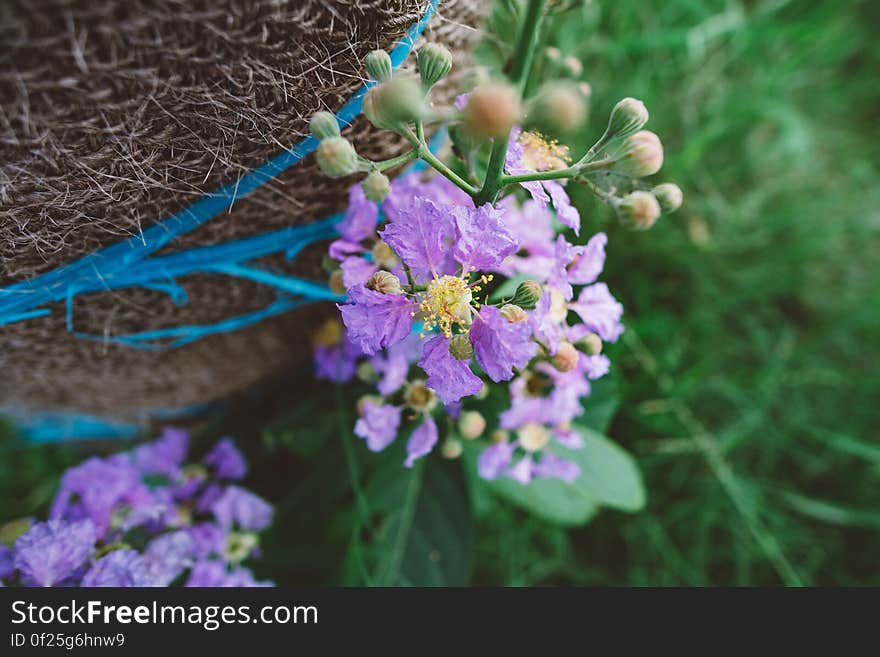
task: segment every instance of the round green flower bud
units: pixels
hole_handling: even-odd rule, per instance
[[[364,62],[365,68],[369,76],[374,80],[381,83],[391,78],[393,73],[392,63],[389,54],[383,50],[379,49],[371,52],[367,55]]]
[[[377,127],[385,129],[395,129],[401,125],[419,120],[424,114],[424,99],[419,81],[413,75],[402,74],[396,76],[377,86],[370,89],[364,99],[363,110],[368,119]]]
[[[622,173],[638,178],[651,175],[659,171],[663,164],[664,156],[662,144],[658,136],[652,132],[643,130],[631,135],[624,140],[623,147],[623,154],[616,159],[615,168]]]
[[[452,67],[452,56],[449,50],[443,46],[435,43],[427,43],[417,52],[419,73],[423,84],[426,88],[431,87],[448,74]]]
[[[332,137],[336,137],[340,136],[340,129],[336,118],[330,112],[322,111],[312,115],[309,125],[311,134],[320,141]]]
[[[387,271],[379,271],[370,276],[365,285],[368,289],[385,294],[403,294],[403,289],[397,276]]]
[[[374,366],[368,361],[364,361],[357,366],[356,373],[359,380],[369,383],[374,382],[378,380],[378,374]]]
[[[603,344],[601,339],[596,333],[589,333],[576,344],[578,348],[588,355],[596,355],[602,352]]]
[[[347,140],[341,137],[330,137],[323,140],[317,149],[316,156],[319,166],[324,173],[331,177],[340,177],[348,175],[358,170],[358,161],[357,154],[352,144]]]
[[[460,457],[463,451],[462,443],[458,440],[450,438],[445,440],[441,446],[441,455],[445,458],[452,460]]]
[[[373,171],[361,182],[361,186],[367,199],[376,202],[382,202],[389,195],[391,186],[389,178],[379,171]]]
[[[530,117],[539,123],[559,132],[571,132],[582,126],[587,114],[587,104],[584,96],[574,83],[556,82],[547,85],[538,93]]]
[[[474,440],[482,435],[486,428],[487,423],[483,415],[477,411],[472,410],[462,412],[458,422],[458,426],[459,432],[463,438],[470,440]]]
[[[636,230],[647,230],[655,224],[661,213],[660,205],[657,200],[651,193],[643,191],[635,191],[622,198],[617,205],[618,214],[625,225]]]
[[[675,211],[682,205],[683,199],[683,193],[679,186],[673,183],[664,183],[655,187],[652,191],[660,206],[663,213],[670,213]]]
[[[521,309],[528,310],[534,309],[537,303],[541,298],[543,294],[543,287],[536,281],[532,280],[528,280],[521,283],[517,288],[513,298],[510,303],[520,307]]]
[[[457,334],[450,339],[449,350],[451,355],[458,360],[467,361],[474,355],[474,349],[467,334]]]
[[[633,134],[642,128],[648,120],[649,114],[644,104],[639,100],[632,98],[624,98],[616,104],[611,113],[605,134],[606,138],[623,137]]]
[[[510,84],[499,82],[490,82],[479,86],[472,91],[468,98],[468,102],[463,111],[463,124],[468,132],[472,135],[479,138],[493,138],[506,136],[514,125],[519,122],[522,115],[521,101],[518,93]]]
[[[513,304],[506,304],[500,308],[500,313],[509,323],[519,323],[527,321],[528,317],[525,311],[520,306]]]

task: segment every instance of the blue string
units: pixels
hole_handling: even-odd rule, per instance
[[[222,187],[137,235],[32,279],[0,289],[0,326],[50,314],[47,304],[64,300],[67,330],[78,338],[117,343],[145,350],[156,350],[176,348],[213,334],[238,330],[305,304],[325,300],[343,300],[324,284],[274,272],[251,262],[267,255],[284,252],[288,259],[294,258],[307,245],[331,238],[336,234],[335,225],[343,217],[340,213],[308,225],[290,227],[257,236],[209,246],[197,247],[167,255],[150,257],[177,238],[197,228],[297,163],[317,148],[318,141],[309,136],[233,182]],[[176,282],[176,278],[196,273],[208,273],[249,279],[275,288],[278,292],[277,299],[261,310],[232,317],[210,324],[182,326],[115,336],[97,335],[76,331],[74,323],[74,302],[77,295],[138,287],[157,290],[167,294],[176,305],[188,303],[185,290]],[[439,4],[439,0],[431,0],[421,20],[411,27],[389,54],[395,69],[406,59]],[[363,98],[373,82],[367,82],[340,109],[336,116],[340,128],[348,125],[360,114]]]

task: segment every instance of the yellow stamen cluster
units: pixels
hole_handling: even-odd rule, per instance
[[[425,331],[439,330],[447,337],[451,337],[453,324],[469,325],[471,321],[471,304],[473,300],[473,290],[463,278],[450,275],[444,275],[433,279],[428,285],[423,299],[420,304],[419,308],[422,315]]]
[[[550,140],[536,132],[522,132],[518,140],[523,147],[523,164],[528,168],[535,171],[545,171],[565,168],[570,160],[569,150],[568,146],[560,144],[555,140]]]

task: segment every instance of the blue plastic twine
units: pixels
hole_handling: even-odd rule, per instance
[[[177,238],[197,228],[297,163],[317,148],[319,141],[309,136],[236,180],[205,196],[186,208],[137,235],[32,279],[0,289],[0,326],[50,314],[47,304],[62,301],[66,303],[66,329],[78,338],[118,343],[145,350],[159,350],[179,347],[209,335],[238,330],[313,301],[342,300],[324,284],[280,274],[252,261],[281,251],[291,260],[307,245],[334,237],[342,212],[307,225],[290,227],[256,236],[208,246],[197,247],[163,256],[150,257]],[[275,301],[258,311],[231,317],[211,324],[188,325],[115,336],[89,334],[75,330],[73,318],[74,300],[78,295],[137,287],[159,290],[181,305],[187,302],[186,293],[175,279],[195,273],[210,273],[249,279],[275,288],[278,292]],[[439,0],[432,0],[421,20],[411,27],[389,54],[395,69],[406,59],[439,4]],[[368,81],[335,114],[340,127],[348,126],[360,113],[364,96],[373,83]]]

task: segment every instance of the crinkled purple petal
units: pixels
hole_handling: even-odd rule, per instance
[[[192,526],[186,529],[192,541],[192,551],[194,556],[199,559],[213,555],[222,555],[226,548],[227,537],[223,529],[217,525],[211,522],[204,522]]]
[[[605,283],[598,283],[582,289],[575,303],[571,303],[569,307],[578,314],[585,325],[600,336],[604,341],[615,342],[620,336],[624,330],[621,321],[624,307],[612,296]]]
[[[180,530],[172,533],[165,534],[154,539],[145,547],[143,558],[150,578],[156,586],[169,586],[191,563],[195,550],[195,543],[186,531]]]
[[[214,474],[220,479],[235,480],[243,478],[247,473],[247,463],[243,455],[232,439],[227,437],[220,440],[205,457],[204,462],[214,470]]]
[[[10,578],[15,571],[14,560],[14,554],[11,548],[5,545],[0,545],[0,580]]]
[[[550,354],[555,355],[558,349],[558,345],[564,336],[564,325],[555,320],[552,316],[552,297],[548,290],[545,292],[538,301],[534,310],[529,317],[529,322],[535,337],[543,342],[547,347]]]
[[[137,551],[129,549],[119,549],[111,552],[98,560],[84,576],[81,583],[81,587],[149,587],[158,585],[150,576],[145,561]]]
[[[141,473],[171,476],[177,473],[185,458],[188,451],[190,435],[187,430],[165,426],[160,437],[148,443],[141,445],[134,449],[132,455],[135,466]]]
[[[470,334],[477,360],[488,376],[495,382],[506,381],[513,377],[515,368],[524,368],[537,352],[537,345],[531,338],[531,328],[528,322],[511,323],[502,317],[498,308],[484,305],[474,319]]]
[[[564,429],[556,429],[553,431],[553,435],[559,444],[571,449],[581,449],[584,445],[583,439],[579,433],[573,429],[569,428]]]
[[[581,369],[590,380],[595,380],[607,374],[610,369],[610,360],[606,355],[602,354],[591,355],[581,354],[580,357],[581,365]]]
[[[44,523],[36,523],[16,540],[14,561],[15,567],[21,574],[24,583],[31,586],[54,586],[69,576],[84,563],[94,547],[96,536],[94,525],[90,520],[71,522],[60,520],[50,520]]]
[[[389,347],[407,337],[411,332],[414,314],[419,306],[402,294],[385,294],[368,289],[362,285],[357,285],[347,291],[352,303],[338,306],[348,333],[349,339],[368,355],[373,355],[381,349]]]
[[[385,226],[380,236],[410,268],[417,281],[424,282],[436,276],[454,273],[456,269],[451,247],[455,237],[453,218],[453,206],[438,205],[429,199],[417,197],[409,207],[401,208],[396,218]]]
[[[370,362],[380,377],[377,387],[380,394],[387,396],[397,391],[406,381],[410,365],[418,359],[421,348],[421,341],[417,334],[410,334],[406,339],[373,356]]]
[[[477,466],[479,476],[484,479],[489,480],[497,479],[505,470],[512,459],[516,446],[516,444],[503,442],[493,444],[482,451],[478,458]]]
[[[569,197],[564,188],[559,182],[551,180],[543,181],[544,188],[549,195],[551,199],[559,220],[566,226],[570,228],[574,231],[575,235],[579,234],[581,219],[579,212],[571,203]]]
[[[588,242],[581,253],[568,268],[568,281],[575,285],[585,285],[594,283],[603,270],[606,258],[605,249],[607,242],[607,236],[603,233],[597,233]]]
[[[425,385],[435,391],[440,399],[447,404],[455,402],[466,396],[477,394],[482,389],[483,383],[481,379],[471,371],[469,362],[456,359],[449,351],[450,338],[440,335],[432,338],[425,343],[422,356],[418,363],[428,376]]]
[[[251,492],[238,486],[230,485],[223,492],[211,505],[211,509],[219,525],[228,531],[236,525],[241,529],[252,531],[261,531],[271,524],[274,512],[273,507],[266,500]]]
[[[572,245],[565,239],[563,235],[559,235],[554,246],[554,263],[548,276],[547,281],[547,285],[558,290],[562,293],[565,300],[568,301],[573,297],[573,289],[569,277],[569,273],[567,267],[572,260],[581,254],[584,248],[583,246]]]
[[[365,284],[370,277],[379,269],[376,265],[361,257],[355,256],[344,259],[340,265],[343,275],[343,286],[348,289],[356,285]]]
[[[521,459],[512,467],[507,470],[506,475],[523,485],[528,485],[532,480],[534,474],[535,464],[530,456],[526,456]]]
[[[553,478],[560,479],[569,483],[574,482],[580,475],[580,468],[576,463],[549,453],[543,453],[541,459],[533,466],[533,472],[535,476],[543,478]]]
[[[478,208],[454,207],[452,211],[457,239],[453,251],[454,256],[466,272],[474,270],[490,270],[499,266],[505,258],[515,253],[520,246],[506,228],[503,218],[503,211],[495,208],[489,202]]]
[[[392,181],[391,190],[388,196],[383,203],[382,210],[388,220],[392,222],[398,220],[401,211],[411,207],[417,197],[433,200],[437,205],[463,205],[473,207],[471,196],[440,175],[436,175],[425,181],[421,173],[409,173],[398,177]]]
[[[363,405],[363,416],[357,420],[353,432],[358,436],[365,439],[369,450],[376,452],[381,451],[395,440],[401,420],[401,408],[396,406],[377,404],[367,401]]]
[[[553,228],[553,216],[546,206],[542,206],[533,200],[526,200],[520,208],[511,209],[505,219],[505,225],[508,231],[520,245],[521,249],[528,251],[532,255],[553,255],[553,242],[555,234]]]
[[[406,445],[407,455],[404,463],[405,467],[409,468],[413,466],[415,460],[429,454],[438,440],[438,430],[435,422],[431,416],[427,415],[422,423],[411,435]]]
[[[378,218],[378,208],[377,204],[367,199],[360,184],[356,184],[349,188],[349,205],[342,220],[336,224],[337,231],[344,240],[351,242],[359,242],[374,234]]]

